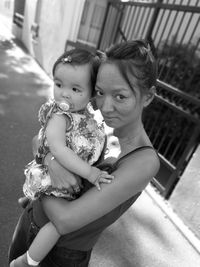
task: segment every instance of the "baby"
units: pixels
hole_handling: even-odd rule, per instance
[[[59,163],[69,171],[80,176],[96,186],[100,191],[100,183],[110,183],[114,177],[92,165],[97,161],[102,153],[105,146],[105,136],[103,123],[98,123],[94,118],[92,106],[89,102],[93,96],[94,89],[99,62],[99,58],[86,50],[78,49],[74,49],[64,53],[58,58],[53,67],[54,87],[54,99],[42,105],[39,111],[39,120],[41,127],[38,135],[39,145],[38,152],[35,159],[26,166],[25,171],[26,179],[23,188],[25,196],[32,200],[42,196],[43,194],[52,195],[59,197],[63,197],[69,200],[76,199],[80,194],[82,190],[78,186],[73,194],[61,186],[55,187],[60,181],[55,181],[56,177],[52,179],[48,172],[48,167],[43,164],[44,157],[50,152],[52,155],[52,160],[56,159]],[[60,236],[53,224],[50,222],[43,226],[40,230],[27,252],[23,255],[11,262],[10,267],[37,266],[53,247],[56,243]]]

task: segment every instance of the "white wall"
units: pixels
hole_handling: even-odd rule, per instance
[[[54,62],[60,54],[64,52],[65,44],[67,39],[74,41],[76,41],[77,36],[84,4],[85,0],[78,0],[74,1],[66,0],[44,0],[42,3],[41,15],[40,20],[40,35],[41,47],[43,58],[43,66],[45,70],[49,73],[51,73],[52,66]]]
[[[39,23],[39,37],[36,42],[32,42],[31,30],[31,26],[35,19],[36,5],[38,0],[32,0],[30,1],[26,1],[25,12],[25,18],[23,32],[23,36],[22,40],[29,51],[38,61],[48,74],[51,74],[52,65],[59,55],[64,52],[66,40],[76,41],[80,23],[81,18],[84,6],[85,0],[78,0],[74,1],[68,0],[41,0],[41,8],[39,12],[38,25]]]
[[[24,24],[22,32],[22,41],[30,53],[31,55],[35,55],[34,54],[32,43],[31,26],[33,24],[35,17],[35,13],[37,2],[39,0],[33,0],[29,1],[26,1],[25,5],[24,16]]]

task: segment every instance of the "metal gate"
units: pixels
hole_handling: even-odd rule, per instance
[[[141,38],[154,42],[158,56],[159,77],[157,83],[157,92],[154,104],[148,108],[148,112],[144,112],[144,124],[147,131],[154,146],[158,151],[161,161],[161,168],[153,183],[158,188],[162,195],[168,198],[186,166],[199,142],[200,130],[200,24],[200,1],[196,0],[169,0],[135,1],[121,2],[112,0],[108,2],[106,13],[97,49],[104,50],[111,45],[126,40]]]

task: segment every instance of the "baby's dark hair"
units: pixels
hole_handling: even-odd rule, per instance
[[[95,92],[94,90],[96,81],[97,74],[100,63],[100,59],[98,56],[91,52],[85,49],[79,48],[74,48],[74,49],[67,51],[64,52],[56,61],[53,66],[52,72],[53,76],[55,75],[55,71],[58,64],[62,63],[65,64],[69,64],[73,66],[88,64],[90,64],[91,68],[91,80],[92,92],[92,96],[94,96]]]
[[[139,85],[142,89],[142,93],[148,91],[151,87],[156,85],[157,75],[157,65],[155,57],[153,54],[153,50],[149,42],[142,40],[131,40],[133,41],[128,41],[117,44],[109,48],[105,53],[106,56],[105,59],[106,62],[115,62],[119,69],[123,77],[127,82],[131,88],[133,88],[131,80],[131,74],[137,79]]]

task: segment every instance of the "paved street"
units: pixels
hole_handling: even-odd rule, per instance
[[[0,267],[6,267],[6,262],[8,246],[16,223],[21,210],[16,201],[19,196],[22,195],[22,184],[24,180],[23,173],[24,166],[32,159],[31,148],[31,142],[33,135],[38,131],[37,112],[39,107],[49,93],[50,84],[48,79],[44,72],[41,72],[39,66],[21,49],[16,45],[7,31],[4,25],[0,23],[0,124],[0,149],[1,153],[0,160],[0,225],[1,232],[0,237]]]
[[[38,108],[50,93],[51,81],[32,58],[20,47],[16,44],[5,25],[0,21],[0,120],[1,124],[0,131],[0,149],[1,153],[0,160],[0,227],[1,231],[0,240],[0,267],[7,267],[7,254],[8,246],[16,223],[21,210],[16,201],[18,197],[22,195],[23,171],[24,165],[32,159],[31,148],[31,139],[38,130],[37,113]],[[145,191],[139,199],[118,222],[108,228],[101,237],[95,248],[91,262],[90,267],[196,267],[200,266],[200,256],[187,240],[183,236],[169,219],[153,201]]]

